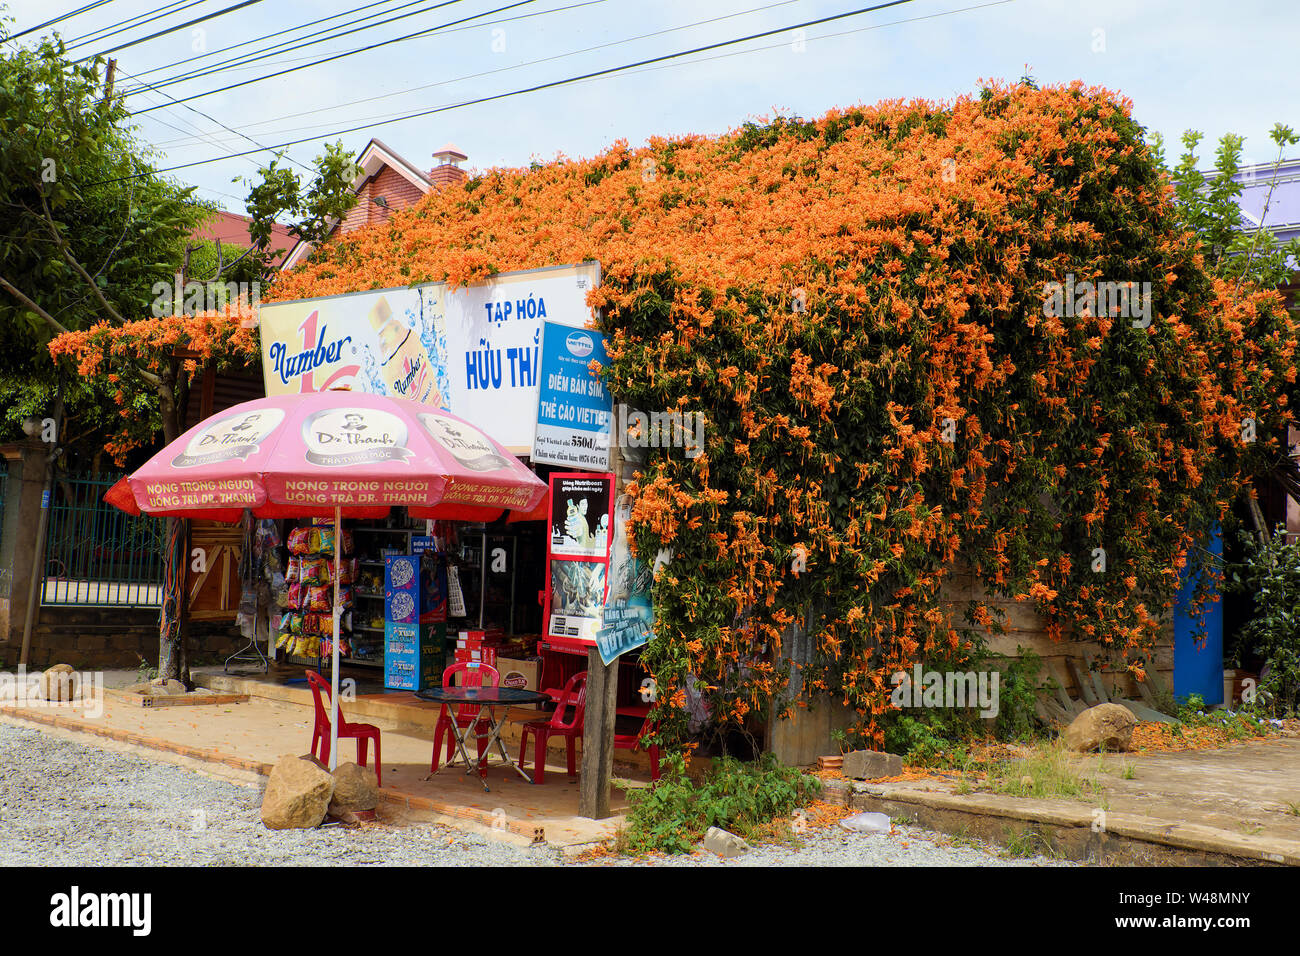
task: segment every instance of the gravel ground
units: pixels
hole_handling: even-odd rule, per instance
[[[551,848],[526,848],[445,826],[420,823],[403,826],[376,824],[349,831],[335,825],[314,830],[269,831],[260,823],[260,787],[226,780],[170,764],[93,746],[34,729],[0,722],[0,866],[63,865],[81,867],[124,865],[240,866],[245,865],[329,866],[340,865],[539,866],[569,863]],[[991,866],[1052,865],[1043,858],[1010,860],[985,847],[948,845],[945,837],[906,826],[890,836],[851,834],[834,827],[803,836],[800,847],[761,847],[728,862],[710,854],[642,861],[603,859],[593,865],[755,866]]]

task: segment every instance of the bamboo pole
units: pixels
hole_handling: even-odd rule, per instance
[[[341,507],[336,503],[334,518],[334,578],[333,601],[333,638],[331,656],[332,663],[331,688],[331,743],[329,768],[331,772],[336,769],[338,762],[339,690],[339,650],[342,610],[340,606],[341,544],[342,535],[341,522]]]

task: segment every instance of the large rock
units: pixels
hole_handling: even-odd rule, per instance
[[[1088,752],[1104,748],[1109,751],[1126,751],[1131,749],[1131,737],[1138,720],[1131,711],[1123,706],[1111,703],[1103,703],[1089,708],[1078,715],[1067,728],[1064,735],[1066,746],[1075,752]]]
[[[183,682],[173,679],[156,679],[152,681],[134,684],[126,688],[124,692],[149,697],[160,697],[185,695],[187,691]]]
[[[748,852],[751,848],[744,839],[733,833],[717,827],[710,827],[706,833],[703,843],[703,848],[724,858],[736,857]]]
[[[335,787],[335,778],[312,760],[295,756],[283,756],[274,766],[265,793],[261,811],[263,824],[269,829],[315,828],[324,821]]]
[[[883,752],[859,750],[844,755],[841,768],[842,775],[853,779],[868,780],[896,776],[903,772],[902,756]]]
[[[181,681],[174,679],[163,679],[159,678],[151,681],[149,685],[151,696],[172,696],[183,695],[187,693],[186,685]]]
[[[333,773],[335,787],[328,809],[329,816],[342,818],[344,813],[372,810],[378,805],[380,797],[374,770],[351,762],[339,764]]]
[[[65,702],[74,700],[74,692],[79,689],[79,679],[71,665],[61,663],[54,665],[42,673],[38,685],[38,693],[40,698],[48,701]]]

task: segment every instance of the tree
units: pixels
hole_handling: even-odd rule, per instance
[[[64,377],[64,404],[79,405],[105,436],[101,446],[121,464],[133,449],[150,447],[159,432],[168,443],[181,435],[189,387],[200,368],[245,360],[258,352],[247,303],[233,303],[216,314],[184,315],[184,298],[169,297],[173,314],[158,315],[159,288],[183,288],[189,280],[217,283],[241,267],[264,280],[271,272],[271,224],[285,213],[302,218],[291,230],[314,241],[356,201],[350,187],[356,169],[336,143],[317,159],[315,181],[304,193],[297,175],[269,163],[249,194],[253,245],[231,259],[218,243],[193,242],[189,237],[212,209],[192,199],[192,190],[158,176],[130,127],[122,101],[100,86],[101,59],[78,65],[67,60],[61,39],[31,49],[5,50],[0,80],[0,112],[6,136],[0,154],[0,207],[4,212],[0,267],[0,321],[11,336],[16,365],[0,381],[25,409],[49,406],[62,356],[72,360],[78,374]],[[160,638],[159,675],[186,679],[184,573],[168,574]],[[168,568],[177,573],[186,566],[186,524],[168,518]],[[36,376],[22,367],[33,346],[44,347],[57,362],[36,364]],[[213,260],[195,269],[209,244]]]
[[[1276,123],[1269,135],[1277,150],[1259,224],[1251,228],[1245,227],[1241,201],[1243,190],[1241,156],[1244,138],[1231,132],[1221,137],[1215,155],[1215,167],[1208,177],[1200,171],[1202,161],[1196,150],[1204,136],[1197,130],[1186,130],[1181,138],[1184,150],[1177,166],[1167,171],[1174,186],[1178,214],[1203,245],[1206,269],[1231,283],[1234,296],[1246,288],[1275,289],[1289,282],[1300,263],[1300,238],[1280,243],[1267,222],[1285,149],[1300,142],[1300,137],[1288,126]],[[1284,443],[1268,462],[1266,477],[1280,486],[1292,497],[1300,501],[1300,469]],[[1266,543],[1271,532],[1255,495],[1243,496],[1257,538]],[[1162,138],[1156,133],[1152,148],[1161,165],[1165,165]]]
[[[1244,187],[1240,178],[1243,137],[1229,133],[1221,137],[1215,156],[1215,168],[1208,177],[1200,171],[1201,159],[1196,150],[1204,135],[1197,130],[1186,130],[1182,138],[1184,150],[1177,166],[1169,170],[1180,215],[1205,248],[1207,269],[1235,283],[1249,282],[1261,288],[1275,288],[1290,280],[1300,259],[1300,238],[1281,244],[1270,229],[1267,220],[1277,179],[1270,180],[1260,224],[1254,228],[1246,228],[1240,202]],[[1269,135],[1278,150],[1272,170],[1276,176],[1287,148],[1300,142],[1300,137],[1288,126],[1276,124]],[[1158,160],[1165,166],[1162,139],[1157,133],[1153,142],[1153,150]]]
[[[0,436],[15,437],[23,417],[48,413],[61,390],[69,427],[60,422],[60,444],[66,449],[81,440],[92,448],[113,419],[101,383],[59,376],[56,366],[39,358],[54,335],[105,320],[121,323],[128,316],[147,314],[155,282],[170,279],[181,259],[186,238],[212,210],[193,198],[193,190],[153,174],[145,151],[134,139],[121,100],[105,97],[100,80],[101,62],[71,63],[64,56],[61,42],[48,42],[35,49],[0,48],[0,125],[4,131],[0,159],[0,410]]]

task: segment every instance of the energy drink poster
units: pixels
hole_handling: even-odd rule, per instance
[[[268,396],[342,388],[405,398],[450,411],[480,428],[515,454],[532,454],[536,423],[543,323],[552,322],[579,329],[589,324],[593,316],[585,295],[599,283],[599,264],[592,263],[499,274],[487,282],[465,287],[449,287],[441,283],[264,304],[259,309],[264,381]]]
[[[607,554],[613,514],[611,508],[613,482],[610,474],[587,474],[563,473],[551,475],[550,553],[557,556],[599,558],[603,560]]]
[[[614,474],[569,474],[552,474],[550,482],[552,508],[548,538],[546,602],[545,602],[546,637],[593,645],[601,625],[606,596],[614,481]]]

